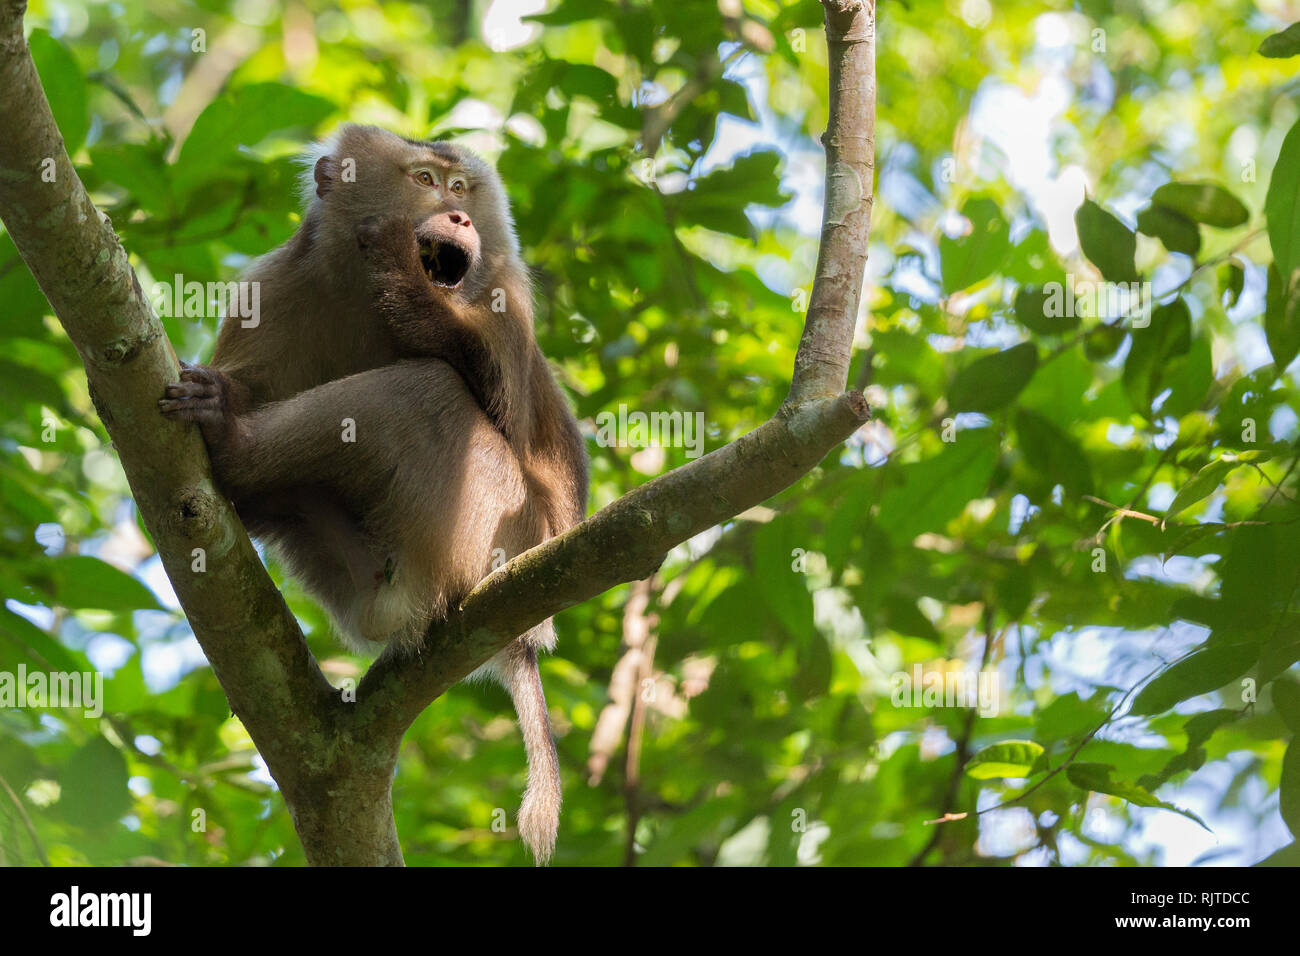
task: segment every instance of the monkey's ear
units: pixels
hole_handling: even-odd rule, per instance
[[[317,161],[314,168],[314,178],[316,185],[316,196],[323,198],[335,184],[336,170],[333,157],[324,154]]]

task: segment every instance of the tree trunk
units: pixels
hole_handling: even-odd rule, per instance
[[[283,791],[298,835],[309,863],[314,866],[403,866],[404,862],[394,821],[391,796],[392,768],[387,772],[343,772],[304,777]]]

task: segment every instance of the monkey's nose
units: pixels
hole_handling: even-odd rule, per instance
[[[451,212],[448,216],[449,221],[454,225],[459,225],[465,227],[469,227],[473,224],[468,216],[461,212]]]

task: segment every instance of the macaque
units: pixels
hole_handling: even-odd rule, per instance
[[[273,546],[295,576],[326,606],[348,643],[361,650],[414,651],[432,620],[446,614],[496,565],[574,525],[586,515],[587,457],[577,425],[535,339],[530,288],[502,183],[493,169],[469,151],[448,143],[407,140],[377,128],[348,126],[313,152],[304,221],[291,240],[253,264],[244,279],[260,283],[261,314],[255,323],[227,315],[210,365],[186,367],[159,404],[164,415],[199,423],[219,485],[232,499],[248,530]],[[559,769],[537,665],[537,650],[555,645],[549,619],[518,639],[479,670],[500,680],[513,697],[528,755],[528,784],[518,816],[519,832],[540,864],[553,852],[561,797]]]

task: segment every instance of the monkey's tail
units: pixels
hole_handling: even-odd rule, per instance
[[[517,818],[519,832],[539,866],[547,863],[555,846],[562,796],[558,757],[551,731],[546,702],[538,668],[537,649],[523,639],[517,641],[506,650],[499,673],[513,700],[525,746],[528,766],[528,782]]]

